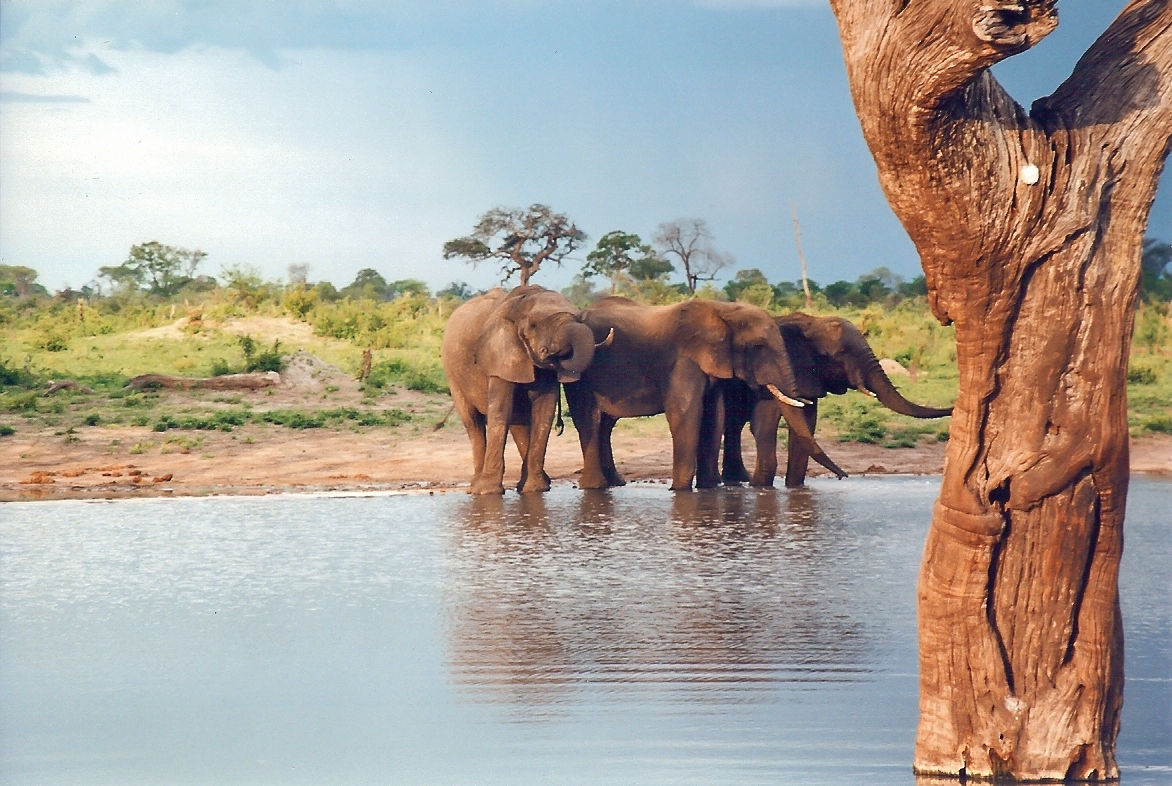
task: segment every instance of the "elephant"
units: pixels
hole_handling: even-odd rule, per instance
[[[560,401],[559,382],[575,382],[592,361],[596,349],[591,330],[583,323],[580,312],[563,295],[535,286],[521,286],[509,292],[499,288],[465,302],[454,311],[447,322],[442,343],[441,356],[454,404],[471,441],[475,472],[470,489],[471,494],[503,494],[504,454],[506,431],[512,434],[523,461],[517,490],[523,493],[548,491],[551,482],[544,470],[545,453],[556,407]]]
[[[822,457],[833,466],[805,428],[806,421],[799,415],[803,402],[796,399],[794,378],[781,336],[767,311],[747,304],[694,299],[669,306],[645,306],[622,297],[607,297],[591,305],[582,314],[596,341],[605,335],[614,343],[599,350],[592,364],[582,372],[581,381],[564,386],[571,416],[579,433],[584,463],[579,486],[585,490],[625,484],[616,468],[611,448],[611,433],[618,418],[666,414],[673,441],[672,490],[690,491],[694,479],[700,489],[719,485],[718,458],[722,424],[704,420],[704,410],[723,413],[723,383],[739,379],[751,390],[770,390],[800,439],[808,438],[810,455]]]
[[[925,407],[912,403],[902,396],[887,376],[861,331],[846,319],[834,316],[818,317],[797,312],[774,319],[784,341],[795,377],[797,395],[814,402],[800,410],[808,432],[814,433],[817,417],[817,401],[829,393],[843,394],[850,388],[872,395],[893,411],[916,418],[937,418],[950,415],[952,410]],[[723,421],[724,436],[723,481],[728,484],[748,481],[753,486],[772,487],[777,469],[776,447],[778,426],[783,413],[775,400],[742,384],[730,383],[725,390],[725,411],[708,413],[713,422]],[[810,456],[804,438],[795,440],[792,420],[786,418],[791,430],[785,483],[790,489],[804,485]],[[757,463],[752,477],[747,474],[741,455],[741,433],[746,422],[750,422],[757,448]]]

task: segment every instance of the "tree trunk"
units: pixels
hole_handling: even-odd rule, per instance
[[[960,383],[942,488],[925,548],[919,586],[921,713],[914,767],[919,774],[1026,779],[1117,779],[1114,749],[1122,703],[1123,641],[1117,582],[1128,477],[1126,370],[1139,277],[1142,238],[1172,131],[1172,0],[1132,0],[1059,89],[1027,112],[1010,98],[987,70],[995,62],[1032,47],[1058,24],[1053,0],[834,0],[855,105],[886,196],[920,252],[933,312],[944,323],[955,322]]]

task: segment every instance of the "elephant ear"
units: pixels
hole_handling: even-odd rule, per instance
[[[839,394],[847,392],[845,387],[838,391],[834,383],[835,375],[826,364],[833,362],[831,357],[820,353],[816,344],[806,333],[799,324],[784,321],[782,317],[778,323],[794,375],[798,394],[803,397],[813,400],[823,397],[829,392]]]
[[[478,341],[475,361],[477,365],[485,374],[518,384],[527,384],[535,381],[535,374],[532,360],[522,343],[517,331],[517,326],[498,312],[491,317],[482,331]]]
[[[690,358],[709,376],[722,379],[734,378],[732,331],[730,327],[707,301],[694,300],[686,303],[680,308],[679,317],[682,354]]]

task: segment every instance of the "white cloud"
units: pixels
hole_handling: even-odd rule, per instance
[[[205,249],[213,273],[217,264],[251,263],[276,276],[291,262],[311,262],[314,274],[346,283],[358,267],[375,266],[389,275],[432,278],[439,253],[437,239],[452,235],[448,217],[463,206],[477,167],[462,154],[459,137],[442,133],[425,96],[434,78],[410,58],[385,53],[287,52],[287,64],[275,72],[240,51],[202,47],[167,56],[138,50],[98,52],[124,76],[99,76],[82,69],[59,69],[45,75],[2,74],[3,90],[19,95],[85,97],[86,103],[5,102],[0,108],[0,262],[34,265],[49,286],[83,283],[102,265],[119,263],[132,244],[150,240]]]

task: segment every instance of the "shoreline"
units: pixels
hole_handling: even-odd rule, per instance
[[[74,499],[99,500],[177,496],[261,496],[281,494],[316,496],[386,495],[464,492],[472,476],[471,455],[466,435],[458,425],[433,432],[425,429],[293,429],[249,424],[230,432],[152,431],[144,427],[92,427],[63,437],[48,428],[33,434],[4,437],[0,444],[0,502]],[[852,476],[898,475],[925,476],[943,474],[945,443],[923,441],[912,448],[887,448],[876,445],[838,442],[823,436],[823,448]],[[665,428],[652,421],[633,424],[614,433],[614,453],[621,473],[630,483],[667,483],[670,477],[671,442]],[[1172,477],[1172,435],[1154,435],[1131,440],[1131,473]],[[574,485],[582,462],[576,434],[569,426],[561,438],[551,438],[545,467],[555,485]],[[519,460],[512,444],[506,447],[506,490],[517,481]],[[751,468],[755,457],[750,438],[745,443],[745,462]],[[809,477],[821,477],[830,474],[812,462]]]

